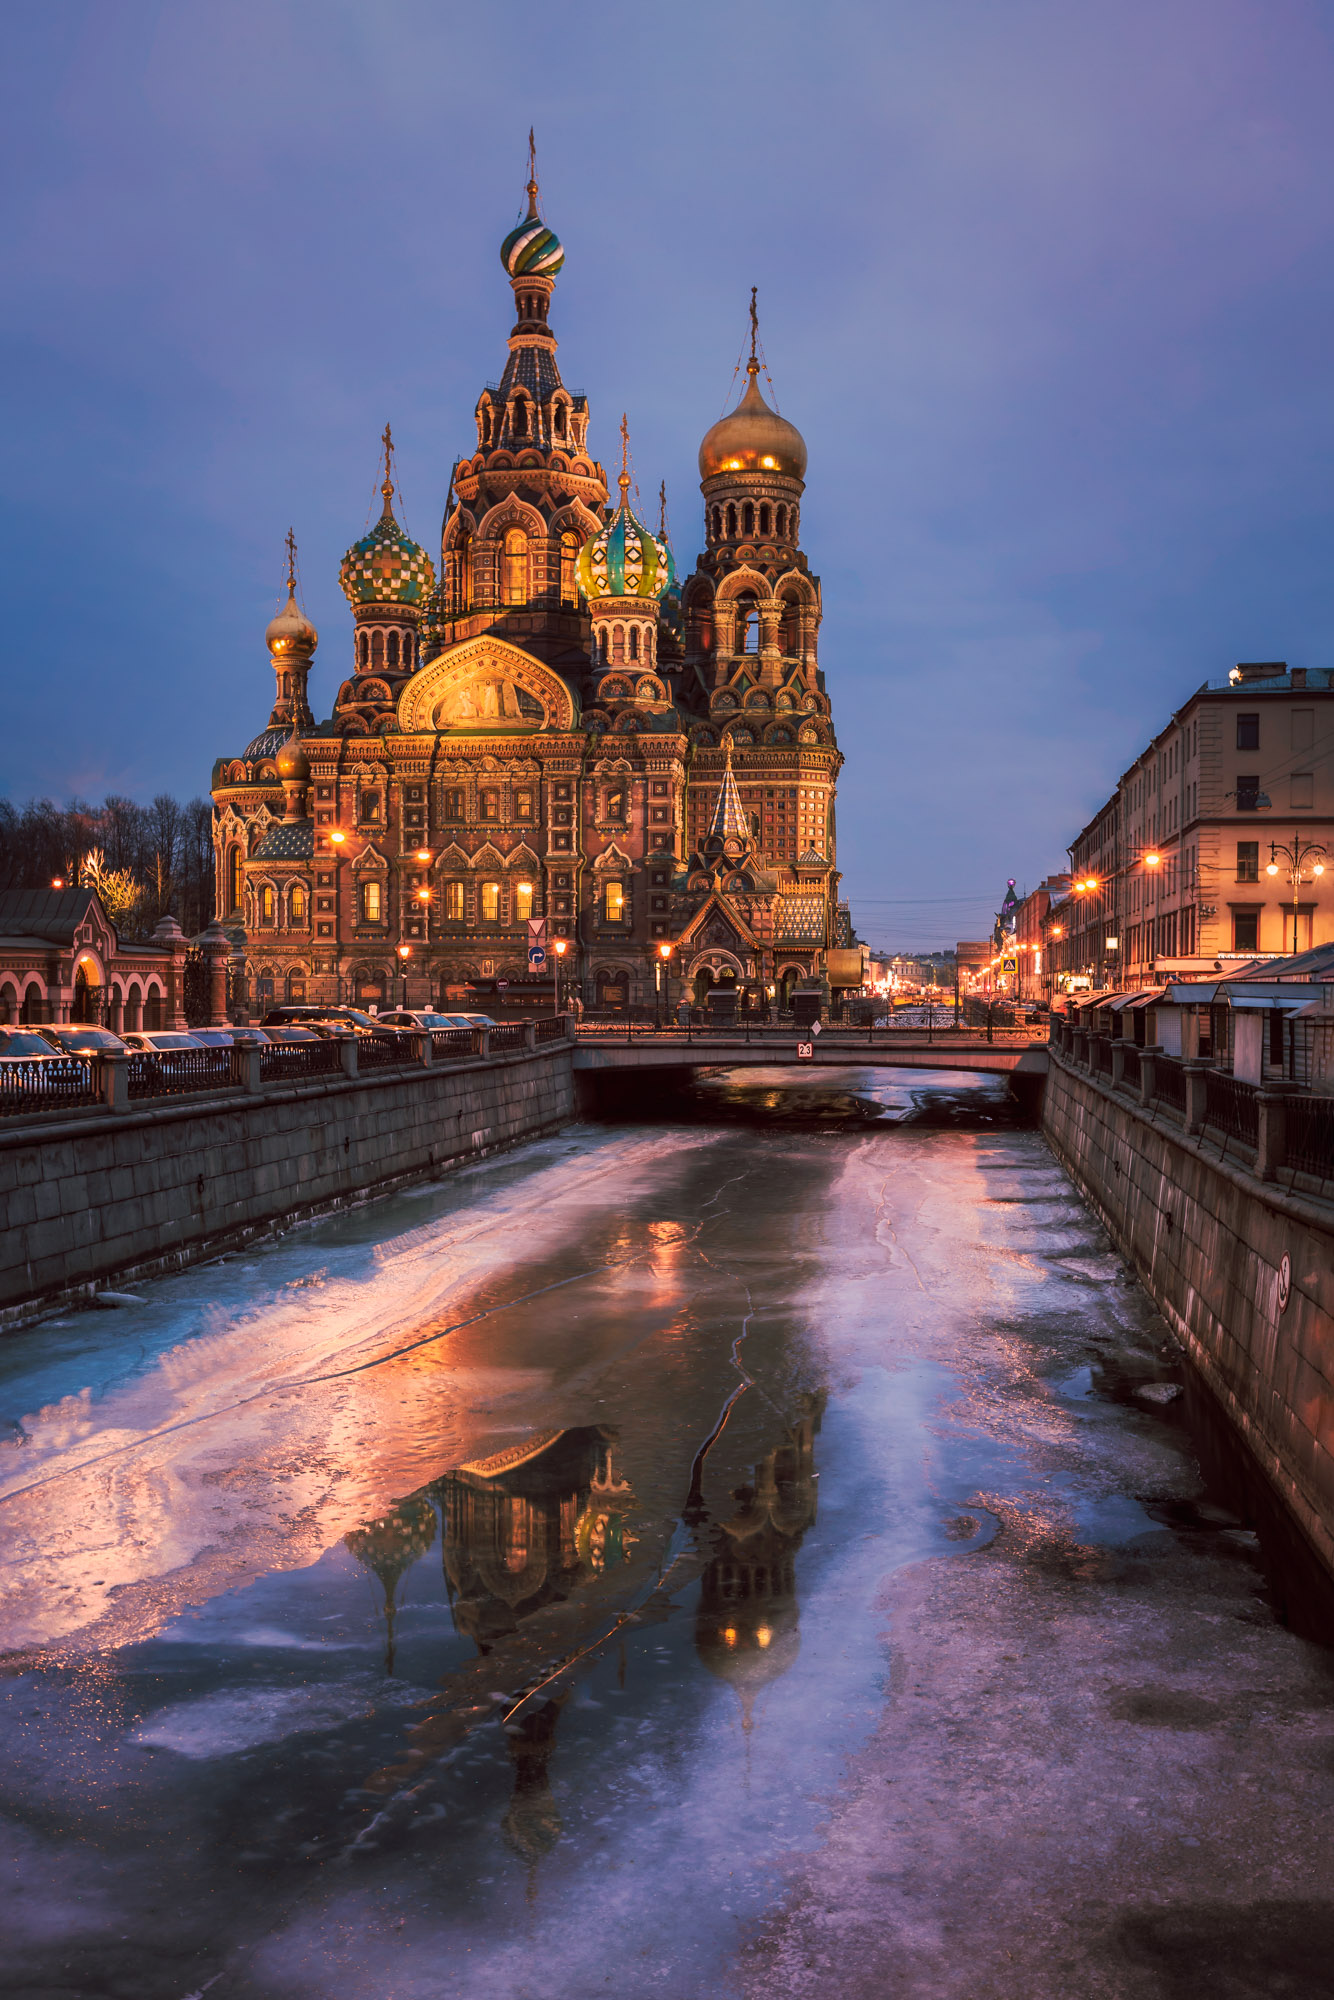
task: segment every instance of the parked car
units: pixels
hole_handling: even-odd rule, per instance
[[[0,1088],[37,1089],[64,1081],[77,1085],[85,1083],[87,1073],[84,1066],[65,1053],[58,1053],[48,1040],[34,1028],[0,1028]],[[21,1078],[12,1070],[2,1067],[11,1064],[32,1065],[35,1061],[42,1066],[37,1072],[27,1067]]]
[[[213,1027],[197,1027],[189,1030],[190,1035],[198,1042],[207,1047],[254,1046],[268,1046],[269,1038],[260,1028],[244,1027],[217,1028]]]
[[[43,1024],[38,1032],[60,1053],[83,1054],[126,1052],[127,1042],[109,1030],[85,1024]]]
[[[201,1048],[205,1045],[193,1032],[177,1031],[127,1031],[123,1039],[132,1052],[159,1053]]]
[[[432,1010],[397,1010],[377,1017],[380,1025],[398,1030],[437,1031],[495,1025],[488,1016],[475,1014],[443,1013]]]
[[[330,1030],[322,1032],[316,1026],[302,1025],[270,1025],[263,1029],[249,1030],[249,1036],[262,1037],[264,1043],[271,1045],[282,1045],[321,1041],[329,1038]]]
[[[267,1030],[272,1026],[310,1026],[327,1031],[345,1029],[362,1034],[379,1032],[379,1020],[363,1010],[347,1006],[319,1006],[307,1003],[290,1003],[272,1009],[264,1015],[260,1025]]]

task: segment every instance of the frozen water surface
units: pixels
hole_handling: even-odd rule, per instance
[[[15,1995],[513,2000],[862,1990],[857,1956],[792,1955],[789,1932],[892,1705],[899,1630],[884,1593],[899,1575],[957,1575],[1058,1530],[1076,1552],[1157,1546],[1201,1494],[1182,1405],[1136,1405],[1133,1388],[1180,1374],[1156,1323],[1035,1133],[1020,1128],[996,1080],[853,1070],[796,1081],[784,1071],[711,1075],[637,1125],[592,1125],[143,1289],[143,1306],[61,1316],[0,1348],[0,1515],[4,1528],[3,1832],[12,1918],[0,1992]],[[1264,1603],[1252,1538],[1217,1509],[1251,1598]]]

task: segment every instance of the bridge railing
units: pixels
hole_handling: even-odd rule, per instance
[[[507,1055],[569,1039],[573,1029],[569,1015],[559,1015],[534,1023],[508,1023],[488,1029],[472,1027],[429,1034],[395,1033],[360,1034],[309,1042],[86,1054],[0,1061],[0,1119],[103,1109],[122,1111],[151,1100],[203,1094],[251,1094],[270,1085],[317,1084],[339,1074],[373,1083],[382,1075],[421,1065],[435,1066],[497,1054]]]
[[[789,1049],[794,1043],[818,1038],[821,1048],[833,1046],[851,1052],[861,1048],[887,1048],[913,1040],[929,1046],[955,1044],[973,1049],[990,1043],[1010,1047],[1046,1047],[1046,1032],[1037,1033],[1030,1027],[985,1029],[973,1026],[920,1024],[910,1028],[884,1024],[856,1027],[846,1023],[795,1028],[791,1023],[738,1020],[733,1023],[657,1023],[647,1020],[603,1016],[578,1020],[573,1027],[578,1040],[630,1044],[645,1042],[666,1045],[770,1045]]]

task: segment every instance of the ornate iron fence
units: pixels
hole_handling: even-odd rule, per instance
[[[0,1117],[97,1104],[101,1101],[92,1062],[75,1058],[36,1058],[0,1061]]]
[[[493,1053],[523,1049],[527,1041],[525,1024],[519,1023],[497,1025],[489,1031],[489,1049]]]
[[[210,975],[208,961],[202,949],[192,945],[185,955],[183,977],[183,1003],[187,1024],[191,1027],[208,1025],[210,1018]]]
[[[128,1095],[131,1099],[188,1094],[226,1089],[232,1086],[231,1049],[208,1047],[195,1049],[175,1049],[153,1052],[135,1051],[128,1060]]]
[[[342,1066],[341,1049],[337,1043],[327,1040],[305,1043],[276,1043],[260,1049],[260,1074],[262,1082],[298,1080],[338,1073]]]
[[[469,1027],[433,1031],[431,1036],[433,1059],[442,1059],[466,1057],[475,1053],[480,1030]]]
[[[399,1066],[412,1061],[411,1040],[405,1035],[374,1033],[359,1036],[357,1042],[357,1060],[359,1073]]]

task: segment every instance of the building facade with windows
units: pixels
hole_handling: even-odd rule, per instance
[[[1127,986],[1221,961],[1303,951],[1334,940],[1334,670],[1289,668],[1284,663],[1251,663],[1199,688],[1121,777],[1115,792],[1070,846],[1073,890],[1061,909],[1063,936],[1049,945],[1058,985]]]
[[[461,1000],[471,982],[528,975],[529,922],[545,922],[547,946],[566,941],[565,980],[593,1008],[652,1003],[666,945],[673,995],[724,985],[779,995],[825,974],[839,941],[834,794],[841,762],[817,646],[822,597],[799,541],[806,443],[763,397],[754,307],[745,393],[699,447],[706,544],[691,575],[678,581],[663,512],[653,529],[635,513],[624,421],[618,505],[588,444],[589,406],[564,388],[548,311],[564,251],[539,212],[534,177],[526,215],[501,246],[517,309],[502,377],[477,398],[474,441],[451,470],[437,565],[398,523],[391,440],[385,431],[382,518],[345,556],[339,576],[353,616],[348,663],[328,720],[316,723],[306,690],[318,639],[298,605],[290,550],[287,599],[265,635],[278,686],[269,722],[239,754],[218,759],[212,774],[220,911],[243,944],[252,997],[381,1003],[407,988],[410,1005]]]

